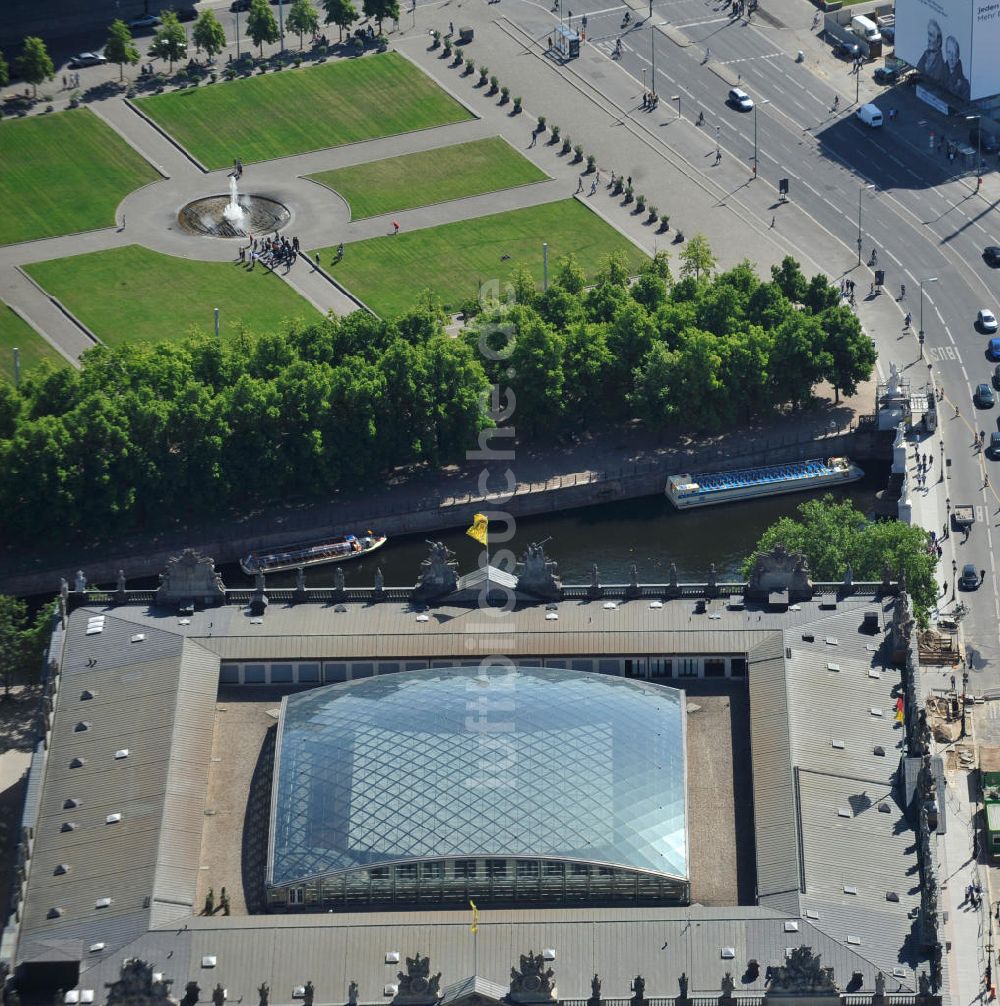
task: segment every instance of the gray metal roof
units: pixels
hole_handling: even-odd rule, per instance
[[[104,934],[114,929],[119,945],[135,938],[150,923],[150,901],[154,904],[153,920],[191,914],[197,874],[218,673],[218,658],[183,637],[148,626],[134,643],[135,626],[108,613],[101,632],[87,635],[87,625],[94,612],[80,608],[70,618],[45,779],[39,807],[21,934],[21,950],[35,942],[73,934],[88,943],[111,942]],[[98,901],[107,897],[111,904],[97,908]],[[52,909],[59,909],[59,917],[49,918]]]
[[[115,976],[123,954],[148,960],[179,984],[191,977],[199,981],[206,999],[209,989],[220,981],[233,1001],[253,1002],[260,981],[269,980],[273,1004],[290,1003],[292,987],[313,981],[318,1002],[346,1002],[349,981],[358,981],[361,1003],[388,1003],[382,991],[406,965],[385,963],[386,952],[429,955],[433,972],[441,971],[445,989],[476,976],[506,991],[511,968],[527,950],[550,948],[557,954],[552,964],[561,998],[587,998],[593,973],[602,976],[602,996],[627,998],[632,977],[643,974],[648,997],[676,996],[678,975],[688,973],[691,995],[718,994],[723,975],[730,970],[740,992],[763,992],[766,965],[784,963],[786,948],[810,944],[843,986],[859,971],[867,990],[873,990],[876,968],[849,947],[840,945],[806,921],[798,920],[798,931],[785,931],[790,918],[763,908],[709,909],[694,905],[688,909],[573,909],[481,911],[478,935],[471,934],[469,911],[270,916],[243,918],[194,918],[187,930],[172,928],[149,932],[116,957],[96,964],[85,959],[81,987],[99,989]],[[754,983],[743,979],[751,957],[760,962],[760,975]],[[215,956],[215,968],[199,967],[204,956]],[[732,948],[733,959],[723,959],[723,948]]]

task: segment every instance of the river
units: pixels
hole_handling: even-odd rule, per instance
[[[519,557],[528,543],[550,539],[545,546],[548,557],[556,562],[563,583],[589,583],[591,565],[596,562],[602,582],[628,582],[632,562],[636,565],[640,583],[667,582],[670,563],[675,563],[680,581],[705,582],[710,564],[714,562],[720,579],[741,578],[741,564],[764,530],[781,516],[793,516],[803,501],[823,495],[819,490],[677,513],[663,495],[600,505],[518,520],[512,542],[501,544],[491,540],[491,550],[510,547]],[[423,535],[392,538],[380,551],[365,559],[342,564],[346,586],[371,586],[377,567],[382,569],[386,586],[408,586],[416,582],[427,548]],[[886,485],[888,465],[868,463],[864,480],[834,492],[836,499],[851,499],[862,513],[872,512],[876,493]],[[460,575],[476,568],[483,549],[459,528],[433,535],[454,551]],[[307,586],[332,586],[336,565],[307,570]],[[222,567],[223,581],[231,587],[251,582],[235,565]],[[267,582],[273,586],[295,586],[295,572],[268,575]]]

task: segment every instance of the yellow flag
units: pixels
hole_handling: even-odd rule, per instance
[[[488,518],[481,514],[474,514],[472,526],[467,530],[466,534],[484,546],[487,544],[488,522]]]
[[[469,903],[472,913],[472,922],[469,930],[474,934],[478,934],[479,911],[475,903],[471,899]]]

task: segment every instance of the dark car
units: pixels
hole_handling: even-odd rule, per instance
[[[873,77],[876,83],[883,85],[892,85],[898,83],[902,76],[901,70],[897,67],[883,67],[885,66],[874,69]]]
[[[1000,365],[997,365],[994,370],[992,380],[995,387],[1000,391]]]
[[[251,5],[250,0],[233,0],[229,8],[230,12],[244,12],[249,10]]]
[[[845,60],[852,60],[857,58],[861,55],[860,48],[857,44],[849,43],[839,39],[833,40],[832,49],[835,56]]]
[[[176,15],[179,22],[189,22],[195,20],[198,16],[198,11],[193,8],[185,8],[176,12]]]
[[[962,572],[959,581],[960,588],[967,590],[976,590],[980,584],[980,576],[974,564],[969,563],[963,565]]]
[[[1000,246],[988,246],[984,248],[983,257],[987,265],[995,268],[1000,266]]]
[[[879,31],[882,36],[883,40],[890,43],[894,43],[895,30],[894,25],[886,25],[880,27]]]
[[[990,457],[994,459],[1000,458],[1000,432],[992,432],[990,436],[989,446],[987,452]]]
[[[984,383],[980,383],[976,387],[973,398],[977,407],[982,408],[992,408],[996,402],[992,391],[988,384]]]
[[[977,147],[983,153],[995,153],[1000,151],[1000,140],[994,135],[977,127],[973,127],[969,133],[969,142],[973,147]]]

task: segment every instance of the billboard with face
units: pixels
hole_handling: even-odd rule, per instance
[[[1000,93],[1000,10],[1000,0],[898,0],[896,7],[895,55],[921,71],[927,82],[938,85],[960,102]]]
[[[928,83],[939,85],[960,100],[969,100],[971,91],[968,65],[971,61],[972,37],[972,4],[982,0],[904,0],[896,5],[896,30],[895,43],[897,56],[916,67]]]

